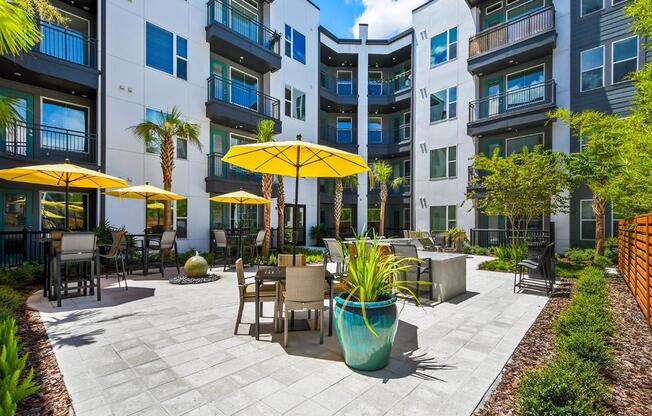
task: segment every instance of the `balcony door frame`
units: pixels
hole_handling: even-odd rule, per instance
[[[28,125],[33,125],[34,119],[34,95],[30,93],[5,87],[0,86],[0,96],[11,97],[26,100],[26,120],[22,120]],[[29,157],[33,156],[33,130],[28,129],[26,140],[26,156]],[[4,143],[6,133],[4,131],[0,131],[0,140]],[[4,149],[0,149],[0,151],[4,151]]]
[[[222,82],[226,82],[227,78],[228,78],[227,65],[223,62],[218,59],[211,56],[210,61],[210,65],[209,72],[211,76],[218,75],[222,78]],[[217,99],[223,101],[227,101],[227,90],[225,86],[221,88],[222,92],[222,97],[218,97],[217,91],[213,91],[213,95]],[[217,90],[217,84],[213,82],[213,88]],[[221,70],[217,73],[216,69]]]
[[[261,90],[259,88],[260,80],[257,76],[236,67],[230,66],[229,69],[229,103],[234,105],[240,107],[256,112],[260,111],[261,104],[259,101],[259,96],[257,95],[261,93]],[[235,71],[240,73],[245,76],[250,77],[256,80],[256,86],[255,90],[256,94],[256,108],[252,109],[251,107],[234,102],[233,95],[233,88],[234,84],[233,77],[233,72]],[[243,88],[250,89],[246,84]]]
[[[86,105],[81,104],[45,96],[40,96],[39,102],[40,118],[40,125],[50,127],[56,129],[57,127],[53,126],[49,126],[44,123],[43,116],[43,107],[44,101],[48,101],[85,110],[85,131],[83,132],[86,137],[88,147],[83,151],[80,152],[70,151],[72,153],[87,153],[91,152],[90,145],[88,138],[91,134],[90,129],[91,107]],[[39,149],[50,149],[56,151],[60,149],[53,149],[43,146],[43,129],[41,132],[39,139]],[[65,128],[65,130],[76,131],[74,130]]]
[[[545,102],[546,98],[545,96],[546,92],[545,85],[543,87],[543,95],[542,99],[536,100],[531,100],[526,103],[520,104],[509,105],[509,91],[508,87],[509,81],[509,77],[517,74],[526,72],[541,67],[543,76],[543,81],[539,83],[533,85],[538,85],[545,84],[546,78],[546,66],[545,62],[525,68],[521,69],[505,74],[504,79],[504,83],[503,90],[505,93],[505,102],[503,103],[504,109],[510,110],[511,109],[516,109],[536,103],[541,102]],[[519,89],[529,88],[532,86],[525,86]],[[513,91],[518,91],[518,89]]]

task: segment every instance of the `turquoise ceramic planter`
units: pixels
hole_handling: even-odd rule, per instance
[[[376,336],[366,327],[359,302],[346,301],[348,294],[342,293],[336,299],[334,311],[334,321],[337,337],[344,352],[345,361],[348,366],[354,369],[369,371],[383,369],[388,363],[398,325],[396,301],[396,296],[387,295],[387,300],[375,302],[365,302],[365,308],[368,320],[379,336]]]

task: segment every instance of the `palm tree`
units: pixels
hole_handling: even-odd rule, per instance
[[[261,255],[266,258],[269,254],[271,239],[271,204],[264,204],[264,225],[265,235],[261,251]],[[275,124],[273,120],[266,119],[259,122],[257,128],[256,140],[260,143],[271,142],[273,139]],[[273,175],[271,174],[264,173],[261,180],[263,197],[271,201],[272,195],[273,179]]]
[[[335,181],[334,209],[335,231],[335,237],[338,241],[340,238],[340,224],[343,202],[343,198],[344,186],[346,185],[352,189],[356,188],[358,183],[358,179],[357,175],[351,175],[344,178],[336,178]]]
[[[395,190],[397,190],[404,182],[404,177],[398,177],[391,179],[393,171],[391,165],[385,161],[379,161],[373,164],[373,168],[370,174],[370,190],[374,190],[376,182],[379,184],[380,192],[380,212],[379,235],[383,236],[384,234],[385,209],[388,196],[388,186]]]
[[[277,238],[277,247],[279,252],[283,252],[285,241],[285,202],[284,183],[284,179],[282,175],[277,175],[277,213],[278,217]]]
[[[174,166],[175,145],[174,140],[175,137],[183,139],[194,145],[201,151],[202,147],[199,139],[200,125],[193,123],[184,120],[178,108],[175,105],[169,113],[160,112],[160,116],[156,122],[152,121],[145,121],[135,126],[129,128],[135,136],[148,144],[158,143],[159,147],[160,164],[162,169],[163,182],[163,186],[165,190],[171,191]],[[170,201],[164,201],[164,229],[171,230],[172,220],[170,205]]]

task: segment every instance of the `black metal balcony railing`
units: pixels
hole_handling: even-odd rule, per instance
[[[492,117],[504,115],[536,106],[555,104],[556,85],[553,79],[537,84],[525,88],[508,91],[500,94],[485,97],[469,103],[469,122],[472,122]]]
[[[357,144],[357,129],[353,128],[338,128],[334,126],[321,126],[319,130],[319,140],[322,141],[329,142],[337,144],[342,144],[353,145]]]
[[[261,175],[239,167],[230,164],[222,161],[224,154],[216,152],[212,152],[207,155],[208,159],[208,176],[211,177],[234,177],[232,176],[247,178],[260,178]]]
[[[370,80],[368,84],[368,95],[373,96],[392,95],[409,89],[411,84],[411,71],[409,70],[389,80]]]
[[[468,176],[467,189],[478,190],[482,189],[484,186],[482,182],[482,176],[484,175],[483,171],[480,171],[469,165],[468,170]]]
[[[263,116],[275,119],[279,119],[279,115],[280,101],[257,90],[246,86],[239,82],[224,78],[218,75],[214,75],[207,79],[208,87],[208,100],[211,101],[215,100],[229,103],[263,115]]]
[[[555,22],[555,13],[554,8],[550,6],[517,19],[492,27],[477,34],[469,39],[469,57],[473,58],[479,55],[526,39],[554,28]]]
[[[33,231],[24,229],[16,231],[0,231],[0,268],[7,268],[19,266],[26,262],[35,262],[43,264],[46,258],[45,245],[41,243],[43,239],[52,237],[50,231]]]
[[[81,33],[46,21],[39,21],[38,23],[42,36],[41,40],[35,47],[38,52],[69,62],[89,67],[94,69],[97,68],[96,61],[96,40]]]
[[[92,163],[97,163],[97,135],[83,132],[47,126],[38,125],[17,121],[5,127],[0,133],[0,152],[27,158],[58,158],[62,159],[67,158],[77,162]]]
[[[335,94],[343,96],[357,95],[357,83],[354,79],[349,81],[339,80],[320,74],[320,86]]]
[[[508,229],[478,229],[474,228],[470,230],[470,244],[475,246],[488,247],[492,247],[503,246],[512,243],[519,243],[523,242],[534,245],[539,244],[545,244],[554,241],[554,232],[546,230],[538,230],[534,229],[513,231]],[[555,228],[551,223],[551,230]]]
[[[232,31],[261,46],[275,53],[280,55],[281,34],[272,30],[264,25],[255,17],[248,15],[241,11],[234,8],[226,2],[219,0],[212,0],[207,3],[208,11],[208,24],[216,23],[225,26]]]

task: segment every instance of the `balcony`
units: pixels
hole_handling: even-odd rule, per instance
[[[542,125],[548,118],[547,112],[555,108],[556,96],[556,85],[553,79],[521,89],[509,91],[501,94],[485,97],[469,103],[469,121],[467,125],[467,135],[476,136],[485,135],[503,132],[515,129]]]
[[[469,50],[468,71],[476,75],[493,72],[507,67],[515,62],[522,62],[540,57],[550,53],[555,46],[556,41],[555,20],[555,9],[551,6],[517,19],[492,27],[477,34],[469,39]]]
[[[331,111],[335,108],[347,111],[352,111],[357,107],[358,99],[357,81],[345,82],[337,81],[336,79],[327,77],[320,77],[319,89],[320,99],[320,108],[325,111]]]
[[[280,101],[255,89],[250,88],[239,82],[224,78],[218,75],[213,75],[207,80],[208,98],[206,105],[206,114],[213,122],[253,133],[255,133],[259,121],[266,119],[272,119],[275,123],[274,133],[281,133],[281,123],[279,119]]]
[[[472,199],[481,198],[486,195],[486,190],[482,182],[482,173],[471,166],[469,166],[468,169],[467,194],[472,193]]]
[[[318,143],[341,149],[353,153],[357,153],[358,150],[357,129],[353,128],[338,128],[334,126],[320,126],[319,131],[319,136]]]
[[[388,156],[408,154],[411,148],[411,143],[410,139],[411,133],[411,127],[408,123],[391,129],[368,129],[368,151],[369,157],[379,157],[383,158]]]
[[[40,42],[34,46],[32,52],[15,57],[8,55],[0,55],[0,75],[15,79],[18,75],[20,82],[68,92],[72,90],[89,94],[98,88],[98,74],[96,56],[96,40],[81,33],[46,21],[38,21],[42,37]]]
[[[210,0],[207,5],[208,22],[206,28],[206,39],[209,43],[212,51],[229,59],[261,73],[273,72],[281,68],[281,57],[280,52],[281,34],[268,28],[258,21],[256,17],[249,16],[240,11],[233,8],[226,1],[218,0]]]
[[[208,161],[208,170],[206,179],[206,193],[223,193],[235,191],[242,189],[252,193],[259,193],[261,184],[261,175],[229,164],[221,160],[225,154],[214,152],[207,155]]]
[[[97,136],[93,134],[47,126],[39,125],[19,121],[9,125],[0,131],[0,159],[9,159],[12,163],[16,161],[22,161],[26,163],[36,161],[51,162],[63,161],[68,158],[71,162],[93,165],[97,165]]]
[[[390,80],[376,80],[369,81],[368,88],[368,102],[370,107],[388,107],[392,106],[395,110],[398,106],[402,108],[409,108],[409,99],[411,96],[411,71],[407,71]]]

